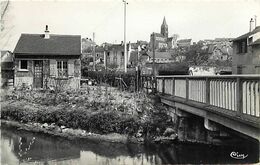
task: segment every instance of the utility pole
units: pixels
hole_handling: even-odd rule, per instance
[[[153,43],[152,45],[153,53],[153,86],[154,88],[153,90],[154,94],[157,88],[156,82],[155,67],[155,34],[153,31],[153,41],[152,39]]]
[[[103,44],[104,52],[104,57],[105,71],[105,88],[106,102],[107,104],[108,98],[108,93],[107,80],[108,76],[107,75],[107,56],[106,58],[107,55],[108,47],[106,43]]]
[[[140,74],[140,56],[141,46],[140,48],[141,44],[139,42],[138,46],[137,55],[137,59],[136,74],[136,89],[137,93],[139,90],[139,86],[140,82],[139,84]]]
[[[95,67],[96,59],[95,46],[96,46],[95,43],[95,34],[93,31],[93,70],[96,71],[96,65]]]
[[[129,4],[125,1],[127,0],[123,0],[124,4],[124,70],[126,74],[127,70],[127,54],[126,39],[126,5]]]
[[[257,25],[257,16],[256,15],[254,16],[255,22],[255,29]]]
[[[106,49],[106,42],[103,46],[104,50],[104,65],[106,71],[107,66],[107,62]]]

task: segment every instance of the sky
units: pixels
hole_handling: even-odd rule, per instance
[[[260,0],[128,0],[126,22],[127,41],[134,42],[141,40],[149,41],[151,32],[159,32],[164,16],[168,25],[169,37],[174,34],[178,34],[180,39],[190,38],[194,41],[206,39],[211,39],[224,37],[233,38],[237,37],[249,31],[249,19],[258,14],[257,21],[259,25],[260,1]],[[43,33],[45,29],[45,25],[48,25],[51,34],[69,34],[80,35],[84,38],[93,38],[93,33],[95,33],[95,40],[98,45],[105,42],[114,43],[120,43],[124,38],[124,5],[122,0],[88,0],[74,1],[70,0],[24,1],[11,0],[3,19],[5,28],[0,35],[0,43],[1,49],[13,50],[18,40],[21,33],[34,33],[39,34]]]

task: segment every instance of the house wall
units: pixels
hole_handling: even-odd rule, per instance
[[[80,59],[68,59],[73,66],[72,67],[73,74],[69,75],[68,78],[60,80],[61,79],[57,79],[57,74],[53,75],[52,76],[51,69],[50,60],[55,60],[55,62],[56,62],[56,59],[43,59],[43,88],[54,88],[58,85],[63,88],[73,88],[75,89],[80,87],[81,69]],[[15,59],[15,71],[14,75],[15,79],[14,85],[16,88],[20,88],[23,86],[30,87],[28,88],[33,88],[34,86],[34,59],[28,59],[28,71],[20,71],[19,68],[19,59]],[[53,67],[54,68],[56,73],[57,73],[57,63],[54,62]],[[70,72],[70,68],[68,65],[68,72]]]
[[[255,74],[260,74],[260,45],[255,45],[251,48],[253,48],[253,62],[254,68],[253,68],[255,72]]]
[[[109,51],[108,64],[115,64],[119,67],[117,68],[121,68],[124,67],[124,56],[122,56],[122,52],[124,51],[118,50],[111,50],[113,51]]]
[[[31,60],[28,61],[28,71],[20,71],[19,68],[19,60],[17,59],[15,59],[14,63],[15,67],[14,72],[14,86],[19,88],[20,87],[26,86],[32,88],[33,82],[33,61]]]
[[[259,71],[257,71],[257,66],[260,66],[260,49],[259,45],[253,46],[248,46],[247,49],[247,53],[237,53],[238,51],[238,45],[237,43],[233,43],[233,50],[234,48],[232,59],[232,73],[234,74],[238,74],[238,66],[241,66],[242,68],[242,74],[255,74]]]

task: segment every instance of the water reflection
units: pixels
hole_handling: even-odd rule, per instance
[[[146,146],[130,144],[125,145],[112,143],[81,140],[72,140],[70,141],[62,138],[49,136],[43,134],[27,132],[1,126],[1,164],[6,164],[11,165],[22,164],[65,165],[77,164],[81,165],[85,164],[102,165],[132,164],[137,165],[173,164],[200,163],[256,163],[258,160],[258,144],[247,143],[244,145],[241,144],[227,147],[222,146],[188,145],[179,144],[171,145],[152,145]],[[247,158],[243,160],[237,160],[230,157],[231,151],[236,151],[240,153],[248,154]]]

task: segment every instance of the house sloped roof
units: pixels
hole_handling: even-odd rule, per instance
[[[191,42],[192,39],[181,39],[176,42],[178,43],[184,43]]]
[[[81,53],[81,36],[79,35],[50,35],[50,39],[44,39],[44,35],[42,34],[21,34],[20,38],[14,50],[14,54],[19,54],[40,55],[80,55]]]
[[[231,41],[237,41],[243,39],[245,39],[251,35],[256,33],[259,32],[260,32],[260,26],[257,26],[253,31],[249,32],[238,37]]]

